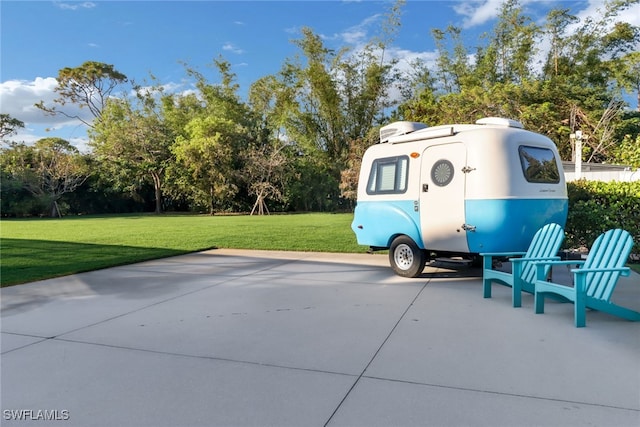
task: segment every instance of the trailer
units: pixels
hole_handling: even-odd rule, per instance
[[[359,244],[369,246],[372,251],[388,249],[391,267],[400,276],[415,277],[421,274],[427,261],[439,257],[456,258],[473,261],[483,252],[525,252],[537,229],[548,223],[556,223],[564,227],[568,210],[567,190],[560,157],[554,143],[543,135],[525,130],[521,122],[499,117],[486,117],[473,124],[456,124],[431,127],[417,122],[395,122],[380,128],[380,142],[368,148],[363,157],[359,178],[357,200],[352,227]]]

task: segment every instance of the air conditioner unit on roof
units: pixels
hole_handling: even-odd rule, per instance
[[[524,127],[522,123],[518,121],[510,119],[498,117],[486,117],[476,121],[476,124],[483,125],[494,125],[524,129]]]
[[[382,127],[380,130],[380,142],[383,143],[388,141],[391,137],[408,134],[418,130],[427,128],[428,126],[422,123],[405,121],[398,121]]]

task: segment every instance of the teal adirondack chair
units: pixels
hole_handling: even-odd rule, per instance
[[[630,268],[623,267],[626,262],[633,245],[633,239],[627,231],[615,228],[604,233],[597,238],[585,261],[568,261],[539,263],[535,285],[535,313],[540,314],[544,312],[544,297],[560,298],[574,303],[575,327],[582,327],[586,326],[586,308],[606,312],[631,321],[640,321],[640,313],[612,303],[610,299],[620,276],[629,276]],[[570,270],[574,275],[574,288],[546,281],[546,270],[552,264],[576,264],[582,267]]]
[[[536,269],[535,262],[557,260],[561,259],[557,255],[564,238],[564,231],[560,225],[552,223],[544,226],[535,233],[527,252],[495,253],[480,253],[483,258],[483,290],[484,298],[491,298],[492,286],[493,281],[505,286],[512,287],[512,301],[513,307],[521,307],[521,295],[523,291],[534,294],[534,284],[536,277]],[[512,264],[512,273],[500,271],[493,269],[493,260],[497,257],[503,258],[507,256]],[[545,274],[550,270],[546,267]]]

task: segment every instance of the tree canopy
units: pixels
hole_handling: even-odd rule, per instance
[[[116,70],[113,65],[92,61],[88,61],[77,67],[66,67],[60,70],[57,79],[58,85],[55,90],[60,96],[53,101],[56,105],[48,106],[42,101],[34,105],[48,114],[61,114],[67,117],[79,120],[90,127],[94,126],[91,121],[86,119],[80,114],[70,112],[65,109],[60,109],[70,104],[89,111],[92,118],[99,119],[109,99],[119,84],[127,82],[127,76]]]

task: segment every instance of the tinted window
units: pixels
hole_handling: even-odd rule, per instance
[[[404,156],[400,157],[396,157],[377,159],[373,162],[369,177],[367,189],[367,194],[385,194],[404,193],[407,187],[408,169],[408,157]]]
[[[545,148],[525,146],[520,146],[519,151],[520,159],[524,175],[528,182],[537,183],[557,183],[561,180],[559,172],[553,151]]]

